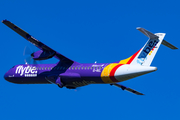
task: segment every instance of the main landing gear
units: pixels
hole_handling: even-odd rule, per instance
[[[58,77],[56,81],[56,84],[59,86],[57,87],[63,88],[64,85],[61,81],[60,77]]]
[[[63,88],[63,84],[61,84],[57,83],[58,87]]]

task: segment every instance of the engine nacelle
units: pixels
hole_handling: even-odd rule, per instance
[[[43,50],[39,50],[39,51],[32,53],[31,56],[32,56],[34,60],[45,60],[53,57],[56,53],[57,52],[47,51]]]

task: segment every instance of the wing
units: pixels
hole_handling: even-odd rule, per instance
[[[3,23],[10,28],[23,37],[37,47],[43,51],[49,52],[50,53],[54,53],[53,56],[54,57],[60,60],[61,62],[69,64],[74,64],[72,63],[76,62],[66,57],[52,49],[38,40],[36,39],[32,36],[20,28],[9,21],[7,20],[3,20],[2,23]]]
[[[144,94],[132,89],[117,83],[114,83],[109,85],[113,85],[122,89],[123,90],[125,90],[134,94],[139,95],[144,95]]]

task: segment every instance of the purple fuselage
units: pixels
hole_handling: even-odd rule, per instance
[[[69,66],[65,64],[60,65],[59,63],[55,64],[23,64],[17,65],[11,68],[4,76],[4,78],[8,81],[13,83],[24,84],[49,84],[53,83],[57,84],[58,81],[63,84],[63,86],[67,87],[68,88],[74,88],[87,85],[90,84],[104,83],[101,78],[101,74],[104,67],[108,65],[108,63],[100,64],[101,63],[85,64],[75,63],[70,66]],[[59,77],[60,81],[58,79]]]

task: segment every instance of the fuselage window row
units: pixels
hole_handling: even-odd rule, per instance
[[[95,69],[102,69],[102,67],[95,67],[85,66],[87,67],[81,66],[83,67],[79,66],[74,66],[67,68],[69,67],[64,67],[60,66],[62,67],[36,67],[36,70],[63,70],[67,69],[72,70],[84,70],[82,69],[87,70],[88,70],[92,69],[90,70]]]

